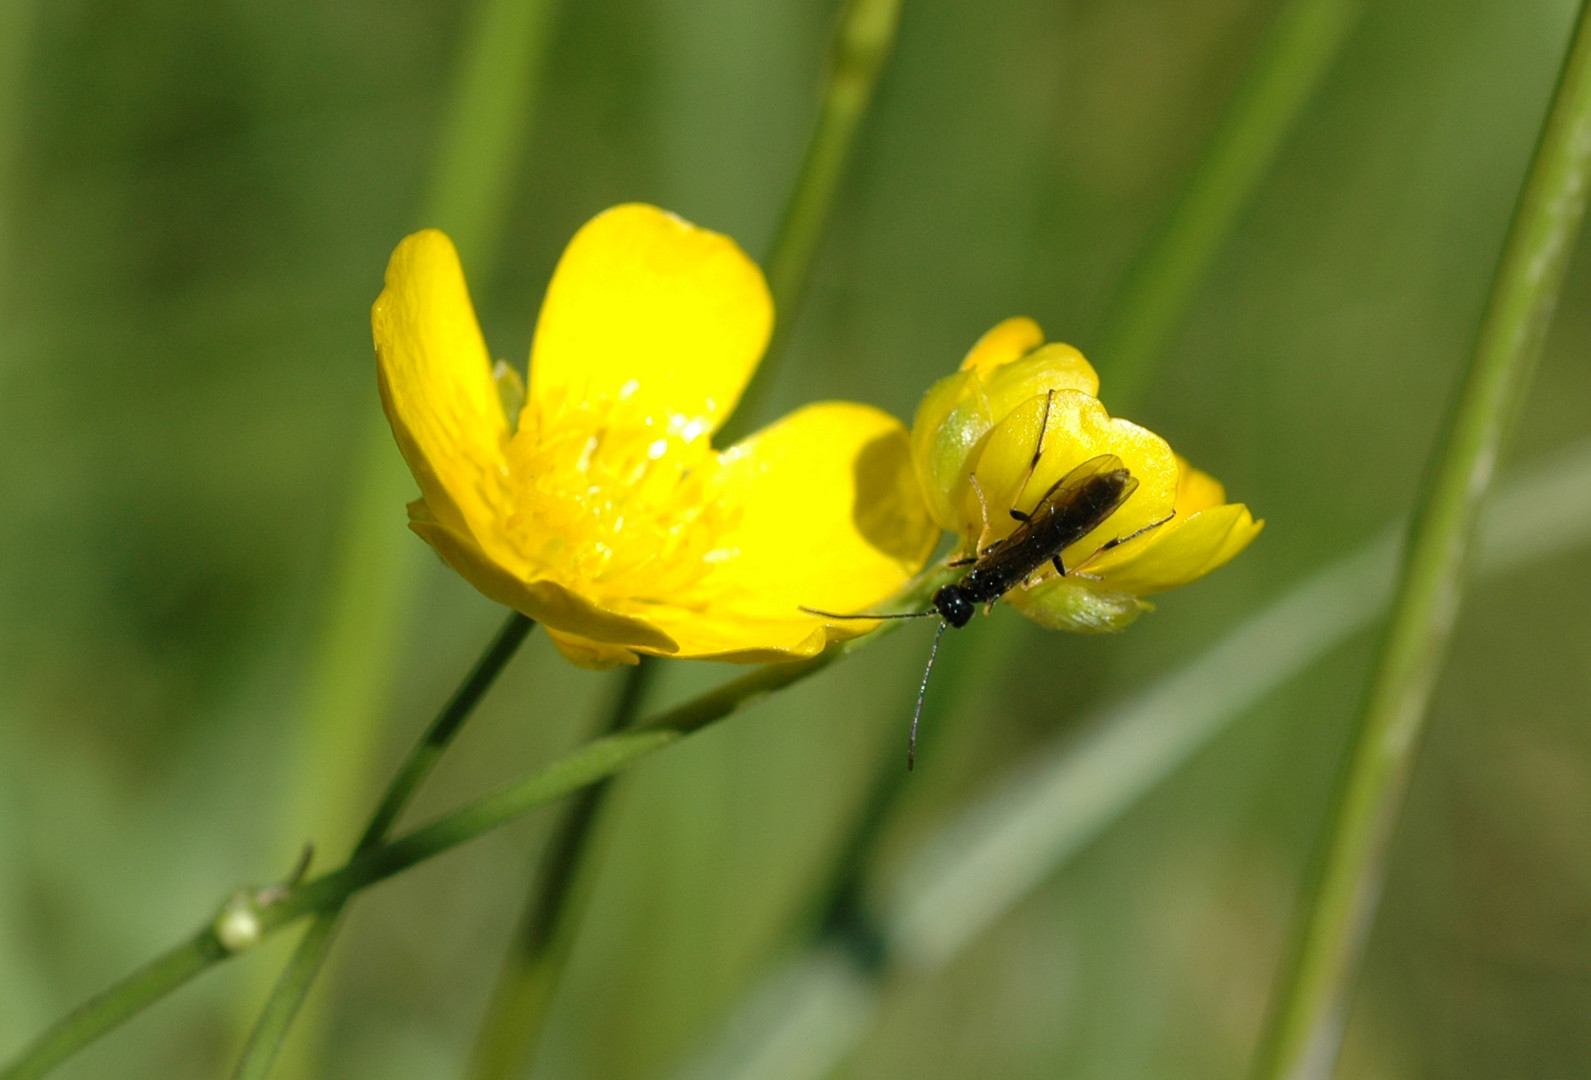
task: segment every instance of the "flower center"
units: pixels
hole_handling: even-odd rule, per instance
[[[618,611],[675,598],[709,570],[718,541],[733,524],[731,509],[711,495],[718,460],[699,424],[644,415],[623,401],[574,402],[554,400],[527,407],[507,451],[510,508],[504,524],[520,552],[541,572],[576,592]]]

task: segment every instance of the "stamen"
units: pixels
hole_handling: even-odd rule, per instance
[[[611,401],[546,407],[546,422],[524,425],[509,445],[510,474],[522,478],[511,494],[512,504],[504,522],[519,549],[537,570],[575,590],[622,597],[676,593],[690,587],[731,553],[709,559],[733,524],[731,510],[707,498],[708,479],[716,473],[717,459],[705,440],[691,444],[676,433],[660,437],[658,424],[614,421]]]

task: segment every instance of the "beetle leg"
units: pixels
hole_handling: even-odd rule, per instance
[[[1097,549],[1096,554],[1104,552],[1138,537],[1171,521],[1176,515],[1174,508],[1171,513],[1160,519],[1150,523],[1127,535],[1110,540]]]
[[[1051,561],[1059,575],[1064,577],[1083,578],[1093,581],[1098,581],[1102,580],[1099,576],[1082,572],[1078,567],[1067,571],[1062,562],[1059,554],[1052,557]],[[1031,584],[1038,584],[1039,580],[1034,580]]]
[[[1171,513],[1160,519],[1150,523],[1124,536],[1118,537],[1104,543],[1079,565],[1079,569],[1087,565],[1100,555],[1112,549],[1136,538],[1171,521],[1176,515],[1174,508]]]

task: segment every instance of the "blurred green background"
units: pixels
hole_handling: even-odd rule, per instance
[[[301,836],[283,836],[284,807],[301,800],[294,736],[359,447],[377,406],[367,314],[390,249],[420,221],[469,8],[448,0],[0,3],[0,638],[0,1060],[79,1000],[193,929],[231,889],[282,875]],[[1134,412],[1270,522],[1252,551],[1115,638],[1042,634],[1003,612],[946,641],[947,659],[998,633],[997,676],[953,696],[885,833],[884,853],[903,850],[1090,709],[1191,657],[1255,607],[1406,511],[1479,314],[1575,10],[1567,0],[1371,0],[1216,263]],[[923,389],[996,320],[1023,313],[1089,352],[1132,263],[1166,217],[1279,6],[1272,0],[905,0],[898,41],[845,183],[773,396],[777,410],[832,396],[872,402],[908,419]],[[1255,1039],[1302,868],[1370,658],[1366,634],[1266,699],[944,971],[892,981],[880,1017],[844,1077],[1233,1077]],[[1339,1076],[1564,1077],[1591,1070],[1591,557],[1584,545],[1472,591],[1399,833]],[[598,826],[594,896],[534,1077],[665,1077],[711,1036],[755,979],[798,943],[873,776],[899,761],[928,631],[917,627],[625,774]],[[532,129],[517,159],[497,272],[471,285],[494,354],[522,362],[552,264],[577,225],[615,201],[652,200],[765,254],[808,138],[836,5],[818,0],[584,0],[557,6]],[[284,1076],[459,1077],[552,814],[541,813],[405,875],[359,900]],[[574,745],[597,724],[618,679],[572,668],[534,636],[420,798],[416,816],[435,814]],[[165,1002],[60,1070],[64,1078],[223,1075],[290,941],[288,934]],[[374,764],[357,761],[356,816],[490,635],[501,613],[428,557]],[[1510,460],[1525,464],[1591,435],[1591,266],[1578,259]],[[675,700],[723,678],[721,667],[668,665],[654,701]],[[333,863],[355,822],[313,825]]]

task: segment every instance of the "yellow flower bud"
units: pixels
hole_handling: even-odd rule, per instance
[[[981,556],[1011,536],[1077,466],[1105,454],[1118,457],[1135,484],[1130,495],[1099,526],[1058,553],[1065,575],[1048,563],[1003,597],[1022,613],[1047,627],[1085,632],[1118,631],[1149,607],[1140,597],[1186,583],[1223,564],[1246,546],[1261,529],[1242,504],[1225,504],[1221,485],[1174,454],[1163,438],[1129,421],[1110,417],[1097,397],[1098,377],[1082,355],[1069,345],[1044,343],[1041,329],[1031,319],[1012,318],[991,329],[973,348],[957,372],[932,386],[919,407],[912,433],[913,463],[935,521],[960,535],[967,557]]]

